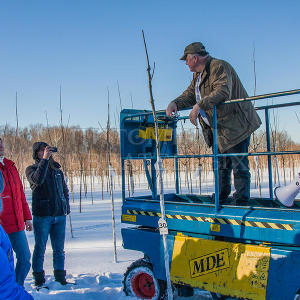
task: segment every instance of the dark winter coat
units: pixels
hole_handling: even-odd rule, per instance
[[[60,165],[56,162],[53,162],[53,167],[50,167],[49,160],[43,159],[39,160],[37,159],[35,164],[34,164],[26,168],[26,175],[31,187],[32,191],[32,212],[34,216],[58,216],[70,214],[69,197],[69,193],[64,177],[63,173],[60,169]]]
[[[205,126],[205,122],[200,122],[206,142],[211,145],[212,140],[208,141],[209,132],[213,126],[213,107],[227,100],[236,99],[240,99],[248,97],[247,93],[233,67],[228,63],[222,60],[216,59],[209,56],[207,60],[206,65],[201,77],[200,88],[201,99],[198,104],[206,113],[210,126]],[[217,141],[220,152],[223,152],[238,144],[249,136],[261,125],[261,121],[251,102],[241,102],[239,103],[221,105],[217,107],[217,126],[218,132]],[[174,100],[179,110],[185,108],[190,107],[196,104],[195,87],[198,73],[194,73],[193,79],[188,87],[183,94]]]
[[[3,161],[4,165],[0,162],[0,169],[2,173],[5,184],[4,190],[1,195],[3,207],[3,211],[0,215],[0,222],[4,229],[8,234],[15,232],[21,231],[25,229],[25,220],[31,220],[32,218],[28,204],[26,200],[24,192],[22,183],[17,169],[14,162],[5,158]]]

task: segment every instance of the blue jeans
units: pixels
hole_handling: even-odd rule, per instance
[[[247,156],[233,156],[231,157],[219,157],[218,161],[219,179],[219,198],[221,203],[227,199],[231,191],[231,173],[233,169],[235,192],[232,197],[237,201],[246,202],[250,200],[250,180],[249,161]],[[250,142],[250,135],[249,137],[237,145],[222,153],[247,153]]]
[[[53,251],[53,266],[54,270],[64,270],[65,254],[64,250],[65,234],[66,220],[66,216],[59,216],[53,217],[49,216],[43,217],[33,216],[33,223],[35,242],[34,250],[32,260],[32,267],[34,272],[43,272],[44,257],[49,234],[50,236],[52,249]]]
[[[16,232],[8,234],[14,253],[15,251],[16,259],[16,266],[15,271],[16,277],[16,281],[19,285],[24,286],[24,282],[27,275],[29,271],[31,266],[30,262],[30,258],[31,256],[27,240],[24,230],[22,231]]]

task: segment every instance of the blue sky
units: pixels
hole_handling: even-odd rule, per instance
[[[118,82],[124,107],[131,108],[131,97],[135,108],[150,109],[145,55],[141,31],[145,31],[151,63],[155,61],[156,67],[153,82],[153,91],[157,108],[162,109],[185,89],[191,79],[191,74],[180,58],[186,45],[195,41],[202,41],[212,56],[226,60],[234,66],[249,94],[253,96],[254,84],[253,61],[253,48],[255,44],[255,52],[257,83],[257,94],[300,88],[300,34],[299,1],[182,1],[156,0],[150,1],[52,0],[44,1],[40,0],[6,1],[0,0],[0,125],[9,124],[15,127],[15,93],[18,92],[19,125],[23,127],[31,124],[46,123],[46,111],[50,125],[57,125],[59,121],[59,87],[62,86],[62,95],[64,119],[70,118],[69,125],[77,125],[83,128],[94,127],[99,128],[98,123],[105,124],[107,113],[107,87],[110,92],[111,111],[113,120],[119,111]],[[300,109],[293,107],[279,113],[280,127],[286,129],[295,141],[300,142],[299,127],[295,113],[300,114]]]

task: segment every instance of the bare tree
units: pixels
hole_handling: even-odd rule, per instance
[[[113,235],[114,258],[114,261],[116,264],[117,260],[116,241],[115,222],[114,200],[114,184],[113,180],[115,175],[113,168],[111,164],[111,154],[110,133],[110,114],[109,95],[109,91],[107,88],[108,96],[108,112],[106,133],[107,133],[106,137],[107,147],[106,158],[107,156],[107,168],[109,181],[111,200],[112,219]]]
[[[158,129],[158,122],[156,114],[155,105],[152,90],[152,80],[155,68],[155,63],[154,68],[151,75],[151,70],[149,62],[148,52],[144,35],[144,33],[142,30],[143,39],[145,48],[147,63],[148,84],[149,86],[150,100],[154,121],[155,128],[156,148],[157,160],[159,179],[160,201],[161,214],[161,218],[158,225],[162,225],[167,230],[161,231],[163,238],[165,265],[166,274],[167,282],[167,292],[168,300],[173,299],[173,295],[170,277],[169,264],[169,258],[166,239],[166,235],[168,234],[167,229],[167,224],[165,218],[164,195],[163,177],[162,170],[162,162],[160,156],[160,147]]]

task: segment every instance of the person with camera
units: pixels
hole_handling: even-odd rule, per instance
[[[28,231],[32,231],[32,216],[27,202],[25,196],[22,183],[17,169],[14,162],[5,157],[5,147],[2,138],[0,138],[0,170],[6,184],[2,193],[3,209],[0,215],[0,223],[7,234],[9,238],[16,256],[16,266],[15,270],[16,280],[20,286],[24,286],[25,279],[31,267],[30,260],[31,256],[24,228]]]
[[[0,300],[33,300],[33,297],[18,284],[17,284],[15,275],[14,266],[14,258],[12,254],[12,247],[8,236],[0,223],[0,264],[1,268],[0,277]],[[0,171],[0,214],[2,210],[2,193],[5,187],[4,179],[3,178],[1,168]]]
[[[50,236],[53,253],[53,264],[55,280],[59,282],[63,285],[67,284],[66,278],[64,245],[65,239],[66,215],[70,214],[69,197],[69,192],[65,181],[63,172],[61,171],[59,163],[53,159],[53,153],[58,150],[44,142],[37,142],[33,144],[33,158],[36,163],[26,168],[26,175],[32,190],[32,204],[33,224],[35,243],[32,261],[33,276],[35,281],[35,286],[42,286],[45,282],[45,273],[43,269],[45,251],[48,238]]]

